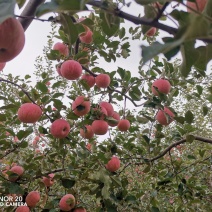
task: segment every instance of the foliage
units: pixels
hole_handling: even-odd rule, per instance
[[[0,80],[1,84],[0,97],[1,102],[0,113],[0,157],[1,161],[0,188],[0,196],[5,196],[9,194],[21,194],[24,201],[29,191],[38,190],[41,194],[41,201],[32,211],[60,211],[58,204],[62,196],[68,193],[75,195],[77,206],[82,206],[88,211],[153,211],[211,211],[211,165],[212,161],[211,154],[212,133],[211,128],[212,80],[211,71],[208,65],[212,58],[211,38],[212,34],[210,7],[212,1],[209,0],[203,13],[189,13],[179,9],[179,5],[183,5],[185,1],[160,1],[162,7],[152,5],[157,1],[136,0],[137,6],[144,9],[143,17],[135,17],[123,12],[121,6],[130,7],[125,1],[116,1],[52,0],[40,5],[36,11],[37,18],[44,14],[54,11],[54,16],[49,19],[52,23],[52,31],[48,36],[49,40],[42,56],[36,57],[34,74],[37,82],[31,82],[31,74],[27,74],[24,78],[16,77],[2,72]],[[92,111],[83,117],[76,116],[72,111],[71,106],[76,97],[82,95],[90,100],[93,109],[102,101],[111,102],[122,118],[128,119],[132,125],[127,132],[121,132],[115,127],[110,127],[108,135],[103,136],[96,136],[88,141],[80,136],[80,128],[91,123],[95,118]],[[59,76],[56,70],[66,59],[72,59],[81,63],[84,72],[89,73],[94,77],[101,73],[107,73],[111,79],[110,85],[107,89],[90,88],[81,80],[71,81]],[[142,40],[142,51],[137,73],[125,69],[124,65],[112,71],[108,68],[111,62],[117,62],[120,58],[128,60],[133,51],[131,44],[131,40]],[[20,122],[17,117],[17,112],[20,105],[27,102],[32,102],[42,107],[43,114],[40,120],[34,124],[25,124]],[[61,117],[70,122],[71,130],[68,136],[63,139],[57,139],[52,136],[49,130],[52,122]],[[167,95],[154,96],[151,91],[151,86],[154,80],[160,78],[167,78],[171,84],[171,92]],[[169,106],[175,113],[174,121],[167,127],[160,125],[155,119],[157,111],[165,106]],[[12,174],[7,170],[15,164],[21,165],[25,170],[24,175],[15,182],[10,182],[7,175]],[[114,154],[121,159],[121,167],[118,171],[111,173],[104,167]],[[62,56],[52,47],[56,38],[67,45],[70,53],[68,57]],[[93,41],[90,45],[80,42],[79,35],[85,31],[84,26],[89,27],[93,33]],[[155,36],[151,37],[146,36],[146,32],[151,26],[170,33],[170,37],[165,37],[157,32]],[[42,181],[42,177],[54,172],[54,186],[46,187]],[[0,5],[6,7],[12,17],[11,8],[15,4],[11,1],[0,1]],[[91,11],[84,21],[78,22],[79,16],[78,12],[83,10]],[[9,17],[0,8],[0,22]],[[129,20],[139,26],[132,25],[128,30],[125,26],[125,20]],[[166,21],[170,17],[177,23],[177,29]],[[99,58],[103,58],[108,65],[104,67],[99,64]],[[174,6],[172,11],[164,12],[170,4]],[[15,207],[4,207],[4,211],[13,211]],[[20,8],[24,5],[24,1],[15,1]],[[33,143],[36,136],[40,137],[37,144]],[[179,51],[182,56],[182,60],[176,57]],[[91,144],[91,149],[87,148],[87,143]]]

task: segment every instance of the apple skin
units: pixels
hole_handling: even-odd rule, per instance
[[[106,121],[102,120],[95,120],[94,122],[93,120],[92,126],[91,124],[93,132],[97,135],[103,135],[107,133],[108,129],[108,123]]]
[[[146,33],[146,35],[150,37],[155,35],[155,34],[157,30],[155,27],[151,27]]]
[[[61,198],[61,199],[59,203],[60,210],[65,211],[69,211],[74,208],[75,204],[75,197],[71,194],[67,194],[65,195]],[[69,201],[70,199],[71,203],[67,203],[67,201]]]
[[[117,126],[117,128],[121,131],[127,131],[130,127],[130,123],[127,119],[123,119],[121,120],[120,120]]]
[[[42,114],[42,110],[41,109],[38,105],[31,103],[25,103],[23,104],[22,104],[18,111],[18,118],[21,122],[26,123],[34,123],[38,121]]]
[[[36,191],[31,191],[31,192],[27,194],[29,195],[27,195],[25,200],[27,204],[27,206],[31,207],[35,207],[40,200],[40,193]]]
[[[14,173],[18,175],[17,177],[15,176],[13,176],[9,177],[9,181],[14,182],[21,176],[22,176],[24,172],[24,168],[21,166],[16,165],[12,167],[9,171]]]
[[[112,118],[117,120],[117,123],[114,123],[110,121],[108,121],[108,125],[112,127],[113,127],[117,126],[120,120],[120,115],[116,112],[114,111],[113,115],[111,116]]]
[[[204,9],[206,5],[207,1],[208,0],[196,0],[196,4],[195,2],[191,2],[187,1],[187,6],[191,7],[191,8],[200,12],[202,12]],[[194,12],[188,8],[187,9],[188,12]]]
[[[86,100],[87,99],[83,96],[78,96],[72,104],[72,109],[74,113],[78,116],[83,116],[87,114],[90,110],[90,102]]]
[[[30,210],[28,206],[20,206],[16,208],[15,212],[30,212]]]
[[[61,73],[61,75],[65,78],[69,80],[75,80],[79,78],[81,76],[82,72],[82,67],[79,62],[78,62],[74,60],[68,60],[66,61],[62,64],[60,69]]]
[[[22,50],[24,46],[25,42],[25,37],[24,30],[22,26],[18,20],[14,18],[9,18],[4,21],[4,22],[0,24],[0,63],[7,62],[15,58]]]
[[[43,177],[42,181],[47,187],[51,187],[54,183],[53,176],[54,178],[54,174],[52,173],[48,175],[50,177]]]
[[[6,65],[6,62],[2,62],[4,63],[0,63],[0,71],[2,71]]]
[[[114,111],[112,104],[111,104],[108,102],[102,101],[102,103],[101,101],[99,105],[101,105],[99,106],[105,108],[107,112],[107,115],[111,117],[113,115]]]
[[[95,84],[95,77],[91,76],[93,75],[87,74],[83,74],[81,78],[82,81],[83,79],[90,88],[94,86]]]
[[[114,156],[113,156],[110,161],[107,161],[109,162],[105,165],[106,169],[110,171],[110,172],[114,172],[118,170],[120,167],[120,161],[118,157]]]
[[[70,126],[68,122],[66,120],[62,119],[59,119],[55,120],[52,124],[50,129],[50,133],[56,138],[64,138],[69,134],[70,130]]]
[[[80,130],[80,134],[83,138],[90,139],[94,136],[94,133],[92,129],[91,125],[85,125],[85,128],[81,128]]]
[[[96,77],[95,82],[96,80],[96,86],[100,88],[107,88],[110,84],[110,76],[107,74],[100,74]]]
[[[87,27],[86,26],[86,31],[82,33],[81,33],[79,37],[81,42],[87,44],[93,43],[92,42],[93,40],[92,35],[93,37],[93,32]]]
[[[75,212],[86,212],[86,209],[82,207],[78,208],[76,208],[72,211]]]
[[[168,126],[166,125],[168,125],[173,121],[173,117],[175,116],[173,112],[166,107],[164,107],[164,110],[159,110],[156,116],[156,120],[162,125]],[[164,113],[168,114],[170,117],[167,119],[169,120],[167,123],[166,117]]]
[[[69,51],[68,46],[67,47],[64,43],[58,42],[54,44],[53,49],[53,50],[57,50],[61,53],[60,54],[66,57],[70,56],[69,55]]]
[[[151,87],[152,91],[152,93],[156,96],[158,96],[159,95],[157,91],[154,87],[157,87],[159,92],[163,93],[164,94],[168,94],[170,92],[171,86],[168,80],[164,79],[158,79],[154,81]]]

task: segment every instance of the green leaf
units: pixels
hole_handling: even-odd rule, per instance
[[[136,2],[137,3],[141,5],[149,5],[147,4],[158,2],[158,0],[135,0]]]
[[[203,87],[199,85],[197,85],[196,88],[199,95],[201,95],[203,90]]]
[[[103,32],[109,37],[113,36],[119,29],[120,22],[120,18],[111,14],[110,14],[106,12],[101,12],[100,15],[101,21],[102,19],[101,25]]]
[[[109,187],[107,186],[105,186],[103,187],[101,192],[104,199],[109,199],[110,194],[109,191]]]
[[[186,140],[188,143],[192,143],[194,141],[195,137],[192,135],[186,135]]]
[[[26,141],[22,141],[19,145],[19,147],[23,148],[27,148],[28,146],[28,142]]]
[[[4,114],[0,114],[0,121],[6,121],[6,115]]]
[[[29,135],[33,132],[33,128],[31,127],[30,127],[25,130],[20,130],[17,134],[18,139],[20,140],[27,137]]]
[[[16,1],[18,5],[19,9],[22,8],[26,1],[27,0],[16,0]]]
[[[68,188],[72,188],[75,184],[76,181],[75,180],[67,179],[64,178],[62,179],[61,180],[63,187]]]
[[[12,194],[24,194],[24,190],[16,183],[11,183],[9,186],[9,193]]]
[[[141,46],[142,52],[143,63],[145,63],[150,60],[156,56],[161,53],[165,54],[167,53],[173,49],[181,45],[182,41],[181,39],[177,40],[174,40],[171,42],[164,43],[164,44],[157,42],[152,43],[152,45],[150,46],[145,46],[143,45]]]
[[[183,61],[181,67],[180,67],[182,75],[185,77],[187,77],[191,70],[191,68],[198,58],[199,54],[198,53],[194,47],[195,42],[191,41],[193,42],[188,42],[184,43],[181,47],[181,52],[183,59]]]
[[[1,110],[6,109],[14,109],[18,108],[18,105],[10,104],[8,105],[7,105],[0,107],[0,110],[3,109]]]
[[[63,29],[66,34],[67,34],[69,42],[69,44],[73,44],[77,41],[78,37],[78,31],[76,26],[73,22],[70,16],[65,14],[61,14],[60,16],[62,25],[63,25]]]
[[[44,93],[46,93],[48,90],[47,86],[45,86],[47,85],[41,82],[37,82],[36,87],[37,89]]]
[[[193,122],[194,118],[194,115],[193,114],[190,110],[186,112],[185,117],[185,121],[189,124],[191,124]]]
[[[124,79],[126,71],[127,70],[125,70],[121,68],[119,66],[117,71],[121,78],[122,79]]]
[[[196,157],[192,155],[188,155],[187,157],[188,159],[192,159],[195,160],[196,158]]]
[[[159,208],[158,207],[154,207],[154,205],[151,209],[151,212],[160,212]]]
[[[203,106],[202,108],[203,112],[203,114],[205,117],[208,113],[209,109],[207,106]]]
[[[37,8],[36,12],[36,16],[39,17],[42,15],[43,15],[50,12],[57,12],[59,13],[64,12],[68,12],[71,14],[73,14],[81,10],[87,10],[87,8],[85,5],[85,1],[79,0],[59,0],[61,1],[56,0],[52,0],[49,2],[45,2],[47,3],[42,4]]]
[[[17,0],[1,0],[0,3],[0,24],[6,20],[6,19],[10,17],[14,17],[14,12],[16,1]]]

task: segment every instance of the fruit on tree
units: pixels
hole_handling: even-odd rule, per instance
[[[95,82],[96,80],[96,86],[100,88],[107,88],[110,84],[110,76],[107,74],[100,74],[96,77]]]
[[[6,64],[6,62],[1,63],[0,61],[0,70],[1,72],[4,68]]]
[[[81,33],[79,37],[81,42],[87,44],[93,43],[92,42],[93,40],[92,35],[93,37],[93,32],[87,27],[85,27],[85,32]]]
[[[64,138],[69,134],[70,130],[70,126],[68,122],[66,120],[62,119],[59,119],[55,120],[52,124],[50,129],[50,133],[56,138]]]
[[[108,125],[112,127],[114,127],[118,125],[120,119],[120,115],[116,112],[114,111],[113,115],[111,117],[117,121],[114,121],[108,120]]]
[[[47,175],[49,176],[48,177],[44,177],[43,176],[42,181],[47,187],[51,187],[54,183],[54,179],[53,181],[54,174],[52,173]]]
[[[26,123],[34,123],[38,121],[42,114],[42,110],[41,109],[38,105],[31,103],[25,103],[23,104],[22,104],[18,111],[18,118],[21,122]]]
[[[28,206],[20,206],[16,208],[15,212],[30,212],[30,210]]]
[[[60,54],[66,57],[69,56],[69,51],[68,46],[63,43],[59,42],[58,42],[54,44],[53,49],[54,50],[58,50]]]
[[[87,114],[90,110],[90,101],[89,101],[83,96],[78,96],[72,104],[72,109],[74,113],[78,116],[83,116]]]
[[[80,134],[83,138],[90,139],[94,136],[94,133],[92,129],[91,125],[85,125],[84,127],[80,129]]]
[[[151,87],[152,91],[153,94],[157,96],[159,95],[158,92],[159,91],[160,93],[167,94],[170,92],[171,86],[168,80],[164,79],[158,79],[154,81]]]
[[[35,207],[40,200],[40,193],[36,191],[31,191],[31,192],[27,194],[29,195],[27,195],[25,200],[27,204],[27,206],[31,207]]]
[[[93,120],[92,126],[91,124],[93,132],[97,135],[103,135],[107,133],[108,129],[108,123],[106,121],[102,120],[95,120],[94,122]]]
[[[120,167],[120,161],[118,157],[117,156],[113,156],[110,160],[111,161],[107,161],[109,162],[105,165],[106,169],[110,171],[110,172],[114,172],[118,170]]]
[[[187,6],[195,10],[202,12],[204,9],[206,5],[207,1],[208,0],[196,0],[196,2],[193,2],[187,1]],[[188,12],[194,12],[188,8],[187,9]]]
[[[16,165],[12,167],[9,171],[14,173],[18,175],[19,176],[9,176],[9,180],[13,182],[15,182],[19,177],[23,175],[24,171],[24,168],[21,166]]]
[[[66,61],[62,64],[60,69],[61,73],[61,75],[65,78],[69,80],[75,80],[79,78],[81,76],[82,72],[82,67],[80,63],[74,60],[68,60]]]
[[[117,128],[121,131],[127,131],[130,127],[130,123],[127,119],[123,119],[121,120],[120,120],[117,126]]]
[[[25,37],[24,30],[22,26],[19,21],[15,18],[9,18],[4,21],[4,22],[0,24],[0,63],[8,62],[9,61],[16,57],[22,50],[24,46],[25,42]]]
[[[71,194],[67,194],[65,195],[64,195],[61,199],[59,203],[60,210],[65,211],[69,211],[74,208],[75,204],[75,197]]]
[[[90,88],[94,86],[95,84],[95,77],[91,76],[93,75],[87,74],[83,74],[81,78],[81,80],[84,80],[85,82]]]
[[[102,103],[101,101],[99,105],[101,105],[99,106],[105,108],[107,112],[107,115],[111,117],[113,115],[114,111],[112,104],[111,104],[108,102],[102,101]]]
[[[76,208],[72,211],[75,212],[86,212],[86,209],[82,207],[78,207],[80,208]]]
[[[88,144],[87,142],[86,147],[90,152],[92,148],[92,146],[89,142]]]
[[[106,118],[108,114],[106,109],[104,107],[100,106],[101,107],[93,108],[93,114],[95,117],[95,119],[102,119],[102,120]]]
[[[162,125],[166,125],[165,126],[170,124],[173,120],[174,115],[175,116],[174,114],[171,110],[166,107],[165,106],[163,110],[159,110],[156,116],[156,120]]]
[[[157,30],[155,27],[151,27],[146,33],[146,35],[150,37],[155,35],[155,34]]]

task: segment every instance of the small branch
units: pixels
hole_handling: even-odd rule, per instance
[[[176,147],[176,146],[186,142],[186,138],[182,139],[181,140],[174,143],[169,146],[161,153],[157,156],[151,159],[145,159],[149,162],[152,162],[162,157],[173,148]],[[194,136],[194,139],[199,141],[212,144],[212,140],[207,138],[205,138],[198,136]]]
[[[124,12],[118,9],[111,10],[113,9],[104,6],[102,2],[98,1],[88,1],[87,4],[101,9],[105,11],[110,14],[117,16],[121,18],[123,18],[131,22],[132,22],[137,25],[145,25],[155,27],[162,30],[174,35],[177,33],[178,29],[162,24],[158,22],[152,22],[155,20],[151,20],[144,18],[137,17]]]
[[[158,20],[162,17],[163,13],[170,3],[168,2],[166,2],[160,10],[158,7],[158,12],[157,16],[153,19],[152,23],[158,22]]]
[[[16,151],[18,147],[17,145],[15,148],[6,152],[4,156],[3,154],[2,158],[1,156],[0,159],[2,159],[11,153]]]

